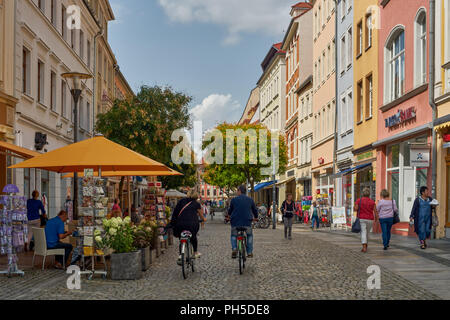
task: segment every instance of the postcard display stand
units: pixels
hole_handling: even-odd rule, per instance
[[[331,227],[331,208],[330,204],[329,195],[327,194],[319,194],[317,197],[317,202],[319,206],[319,211],[320,217],[319,215],[320,223],[325,227]]]
[[[165,235],[164,229],[167,225],[167,220],[165,212],[165,191],[162,187],[161,182],[150,182],[145,196],[145,216],[148,220],[156,222],[158,227],[159,236],[159,242],[161,243],[168,239],[168,235]]]
[[[9,196],[0,196],[0,204],[4,205],[0,212],[0,255],[8,255],[8,269],[0,272],[0,274],[5,274],[9,277],[15,274],[16,275],[24,276],[24,272],[17,267],[18,259],[17,254],[23,251],[25,242],[27,241],[28,228],[28,224],[26,208],[26,198],[10,194]]]
[[[104,252],[95,246],[95,231],[98,230],[104,235],[103,219],[106,218],[107,212],[108,199],[105,195],[104,188],[105,184],[105,180],[101,178],[90,176],[85,173],[85,177],[80,180],[81,185],[79,189],[80,191],[79,199],[81,199],[81,205],[79,209],[79,234],[78,249],[81,254],[83,267],[81,274],[87,274],[90,281],[94,275],[99,274],[105,279],[107,275],[105,256]],[[105,270],[95,270],[95,257],[102,257],[102,261],[104,265]],[[92,257],[91,270],[85,270],[85,257]]]

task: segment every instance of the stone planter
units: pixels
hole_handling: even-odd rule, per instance
[[[135,252],[127,253],[121,253],[119,254],[115,253],[111,254],[111,280],[136,280],[142,278],[142,261],[141,259],[142,255],[140,250]]]
[[[141,253],[142,269],[142,271],[146,271],[150,268],[151,260],[150,251],[150,247],[145,247],[147,248],[140,249]]]

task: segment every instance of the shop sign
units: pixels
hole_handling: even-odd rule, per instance
[[[386,119],[385,120],[385,127],[387,128],[391,128],[395,126],[399,125],[403,123],[416,118],[416,111],[415,107],[411,107],[405,110],[398,110],[398,112],[394,115]]]
[[[321,165],[325,164],[324,163],[324,157],[323,159],[322,157],[318,159],[318,163]]]
[[[450,144],[450,134],[446,134],[443,136],[443,140],[446,142],[449,142]]]
[[[450,142],[446,142],[448,143],[443,144],[443,148],[445,149],[450,148]]]
[[[358,154],[356,158],[357,158],[357,161],[360,161],[365,159],[372,158],[373,156],[373,151],[369,151],[361,154]]]
[[[429,148],[419,147],[411,147],[410,152],[410,158],[411,166],[414,167],[429,167],[430,165],[430,152]]]
[[[346,224],[346,208],[344,207],[332,207],[332,220],[333,224]]]

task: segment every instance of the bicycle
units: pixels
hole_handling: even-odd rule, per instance
[[[190,241],[190,240],[192,236],[191,232],[187,231],[183,231],[181,234],[180,240],[179,251],[181,259],[181,263],[183,278],[187,280],[189,268],[190,269],[194,272],[195,272],[194,263],[195,258],[194,256],[193,247]]]
[[[239,264],[239,273],[242,275],[244,271],[245,267],[246,257],[246,247],[247,243],[246,228],[244,227],[245,228],[239,227],[241,228],[237,228],[238,233],[237,238],[238,252],[239,258],[238,256]]]

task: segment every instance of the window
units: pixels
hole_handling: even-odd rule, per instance
[[[348,45],[347,54],[347,65],[348,67],[351,66],[352,62],[352,28],[349,28],[348,32],[347,33],[347,47]]]
[[[44,101],[44,64],[42,61],[38,60],[38,64],[37,81],[37,98],[38,102],[42,103],[43,105]]]
[[[331,133],[333,126],[332,121],[332,117],[331,104],[328,104],[327,109],[327,118],[328,122],[327,126],[326,135],[332,134]]]
[[[63,80],[61,80],[61,114],[62,116],[67,118],[66,109],[66,104],[67,90],[67,86],[65,81]]]
[[[426,83],[427,79],[427,33],[426,18],[426,14],[423,9],[419,14],[416,20],[415,27],[415,33],[416,37],[415,42],[415,85],[417,86]]]
[[[333,39],[332,42],[332,64],[333,68],[332,68],[334,72],[336,65],[335,67],[336,52],[336,48],[335,39]]]
[[[51,82],[50,80],[51,86],[51,92],[50,96],[51,100],[50,103],[51,109],[52,111],[56,111],[56,73],[52,71],[51,72]]]
[[[327,73],[328,75],[331,74],[332,66],[332,60],[331,45],[328,45],[328,56],[327,54],[328,58],[328,68]]]
[[[66,9],[64,5],[62,5],[61,14],[61,34],[63,38],[63,39],[67,41],[66,36],[66,22],[67,18],[66,14]]]
[[[319,73],[318,76],[319,85],[320,87],[320,83],[322,80],[322,71],[321,64],[321,60],[319,57],[318,64],[318,70],[319,68],[318,73]]]
[[[84,34],[82,30],[80,30],[79,33],[80,38],[79,39],[79,49],[80,57],[83,61],[84,59]]]
[[[346,13],[346,0],[342,0],[341,3],[341,16],[342,20],[344,20]]]
[[[84,98],[81,96],[79,99],[79,103],[78,107],[79,113],[79,126],[83,129],[85,129],[85,109]]]
[[[51,0],[51,21],[54,27],[55,26],[56,28],[56,20],[57,16],[56,18],[57,13],[56,8],[57,7],[56,0]]]
[[[365,23],[366,31],[366,39],[365,44],[366,48],[370,48],[372,45],[373,28],[372,25],[372,15],[370,14],[369,13],[366,17],[366,25]]]
[[[366,79],[366,116],[367,118],[371,118],[373,115],[373,84],[372,75],[369,75]]]
[[[87,65],[90,69],[91,65],[91,43],[88,39],[87,41]]]
[[[362,122],[363,118],[363,82],[361,81],[359,81],[357,85],[357,121],[358,123]]]
[[[30,80],[29,82],[30,76],[30,52],[27,48],[23,47],[22,66],[22,92],[27,94],[30,95]]]
[[[45,13],[45,0],[38,0],[38,6],[40,10],[44,13]]]
[[[340,121],[341,121],[340,125],[341,131],[340,129],[341,134],[344,134],[346,132],[347,124],[346,125],[347,118],[347,114],[348,110],[347,109],[347,103],[345,94],[342,98],[341,96],[341,108],[340,113],[341,117]]]
[[[404,94],[405,90],[405,41],[404,30],[400,29],[395,32],[388,43],[387,48],[387,64],[386,69],[387,100],[386,102],[392,101],[400,97]]]
[[[340,54],[341,52],[341,57],[340,62],[341,66],[340,70],[342,74],[343,73],[345,72],[346,62],[346,51],[347,49],[345,35],[341,38],[341,47]]]
[[[357,26],[357,54],[358,56],[362,54],[362,50],[363,36],[362,26],[362,22],[359,22]]]
[[[85,127],[87,131],[90,131],[90,104],[88,101],[86,104],[86,123]]]
[[[322,61],[323,61],[322,65],[322,69],[323,81],[325,81],[326,75],[325,62],[326,64],[325,49],[322,54]]]
[[[353,93],[351,88],[347,94],[347,131],[353,129]]]

